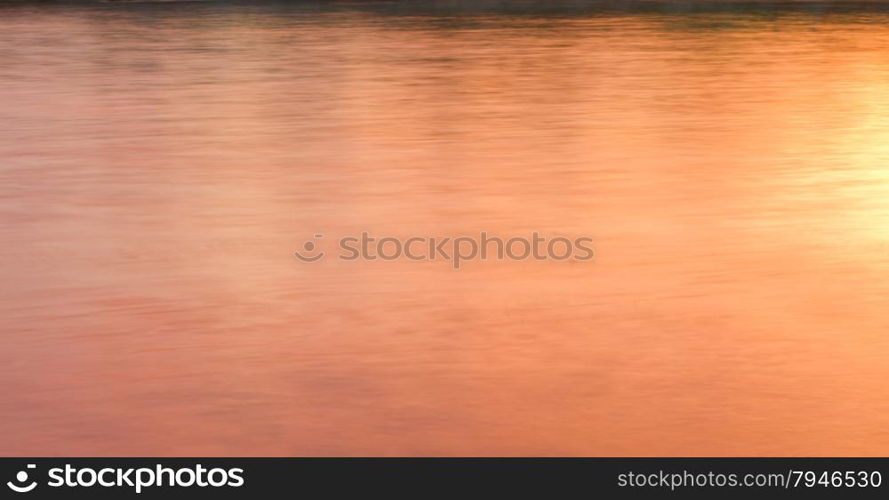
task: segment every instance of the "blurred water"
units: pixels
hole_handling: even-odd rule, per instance
[[[0,374],[2,382],[0,455],[604,454],[608,455],[885,455],[889,441],[889,313],[889,11],[880,4],[759,3],[353,2],[6,3],[0,9]],[[469,262],[458,272],[441,262],[299,262],[291,255],[312,234],[343,235],[364,232],[398,236],[479,234],[592,236],[598,257],[592,262]]]

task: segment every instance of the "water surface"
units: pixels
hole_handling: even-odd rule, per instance
[[[880,4],[821,3],[419,2],[332,2],[14,3],[0,6],[0,376],[3,455],[885,455],[889,445],[889,244],[889,11]],[[291,254],[316,232],[332,237],[363,232],[393,236],[475,234],[592,236],[597,254],[593,262],[470,262],[457,272],[444,262],[299,262]]]

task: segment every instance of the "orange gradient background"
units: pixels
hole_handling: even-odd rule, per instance
[[[512,10],[346,5],[196,3],[0,8],[0,370],[1,455],[885,455],[889,445],[889,280],[889,16],[873,11],[817,13],[792,8],[633,12],[593,8]],[[593,237],[593,262],[468,262],[457,272],[447,262],[298,262],[291,253],[318,232],[332,239],[362,232],[400,237],[477,234]]]

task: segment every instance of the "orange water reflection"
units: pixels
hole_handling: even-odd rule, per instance
[[[798,11],[713,13],[380,11],[374,6],[329,7],[135,4],[129,6],[5,8],[0,16],[0,271],[0,376],[3,455],[500,455],[884,455],[889,444],[889,336],[889,250],[889,17],[867,12],[821,15]],[[593,263],[472,262],[457,272],[442,262],[298,262],[290,256],[311,234],[344,235],[365,231],[382,235],[543,234],[593,236],[598,257]]]

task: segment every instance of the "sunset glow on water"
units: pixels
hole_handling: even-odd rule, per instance
[[[825,6],[649,3],[626,9],[598,4],[417,2],[283,3],[248,2],[7,4],[0,6],[0,350],[2,455],[682,455],[881,455],[889,445],[889,11],[873,5]],[[458,269],[439,261],[299,261],[293,254],[317,233],[328,239],[365,232],[394,236],[531,235],[591,237],[596,257],[589,261],[470,261]]]

